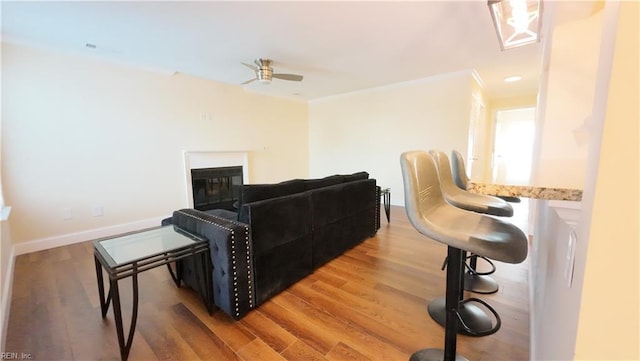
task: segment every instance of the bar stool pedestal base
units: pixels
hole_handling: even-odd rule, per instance
[[[430,349],[426,349],[420,350],[416,352],[410,357],[409,361],[444,361],[444,349],[438,349],[432,348]],[[455,361],[469,361],[464,357],[456,354]]]

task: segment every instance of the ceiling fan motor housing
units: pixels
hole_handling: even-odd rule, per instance
[[[272,79],[273,74],[273,70],[271,68],[267,67],[260,67],[256,72],[257,77],[257,81],[261,83],[270,83]]]

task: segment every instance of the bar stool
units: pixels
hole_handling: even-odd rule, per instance
[[[459,327],[467,327],[462,321],[459,311],[460,301],[462,291],[462,276],[464,265],[463,252],[469,252],[507,263],[519,263],[525,260],[527,253],[527,239],[523,232],[515,226],[495,218],[457,208],[446,202],[443,195],[434,159],[425,151],[410,151],[402,154],[400,158],[405,192],[405,208],[411,224],[423,235],[448,246],[446,286],[446,313],[444,349],[425,349],[417,351],[411,356],[410,361],[424,361],[439,360],[450,361],[467,359],[456,355],[457,333]]]
[[[493,216],[505,216],[509,217],[513,215],[513,208],[505,201],[495,197],[467,192],[457,187],[452,178],[452,173],[448,158],[445,153],[432,150],[430,153],[435,162],[443,195],[446,201],[457,208]],[[461,305],[460,313],[463,321],[469,327],[460,329],[460,333],[471,336],[484,336],[492,334],[499,330],[501,321],[496,311],[488,303],[473,297]],[[472,254],[469,258],[469,264],[463,274],[463,289],[473,292],[487,294],[498,292],[499,287],[497,282],[488,275],[495,271],[495,265],[485,257],[481,257],[489,263],[492,268],[489,272],[481,273],[476,270],[478,258],[478,254]],[[431,301],[428,306],[429,313],[436,322],[444,326],[446,311],[444,297]],[[493,314],[497,322],[493,325],[491,319],[477,304],[481,305]]]
[[[459,172],[453,171],[449,164],[449,160],[445,153],[433,150],[429,153],[434,157],[438,171],[442,189],[445,199],[451,204],[459,208],[489,215],[505,217],[509,217],[513,216],[513,207],[505,201],[499,198],[491,196],[472,193],[459,188],[454,181],[455,178],[461,178]],[[465,274],[465,290],[478,293],[487,294],[498,292],[498,283],[492,278],[488,276],[495,271],[495,267],[490,260],[486,260],[492,268],[491,271],[481,273],[477,271],[477,255],[471,255],[470,259],[470,263]],[[452,172],[454,176],[458,173],[458,177],[452,177]]]
[[[495,267],[489,260],[485,260],[492,266],[492,270],[487,272],[476,272],[477,258],[472,256],[468,271],[465,275],[465,289],[472,292],[483,293],[487,294],[497,292],[498,288],[497,283],[491,278],[487,276],[495,271]],[[453,181],[461,190],[466,191],[469,180],[467,174],[463,157],[458,151],[452,149],[451,156],[451,168],[453,179]],[[510,203],[518,203],[522,201],[518,197],[508,196],[494,196]]]

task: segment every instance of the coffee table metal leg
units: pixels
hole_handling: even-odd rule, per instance
[[[176,261],[174,262],[175,264],[176,269],[175,273],[171,266],[171,263],[167,263],[167,267],[169,271],[170,275],[174,282],[176,286],[176,287],[181,288],[182,272],[181,262],[180,261]],[[167,255],[166,252],[165,255]]]
[[[102,317],[105,318],[108,310],[111,298],[111,290],[110,290],[105,300],[105,297],[104,285],[102,265],[96,256],[94,254],[94,260],[95,264],[99,295],[101,309]]]
[[[132,280],[133,302],[133,306],[129,332],[126,343],[124,339],[124,329],[122,319],[121,305],[118,284],[118,279],[110,279],[110,291],[112,295],[113,301],[114,318],[116,323],[116,329],[121,356],[122,361],[127,360],[131,348],[137,320],[138,306],[138,279],[137,274],[138,272],[137,267],[134,263],[133,269]]]
[[[211,273],[211,264],[210,257],[208,252],[201,252],[199,262],[200,270],[195,274],[196,278],[196,281],[200,288],[199,292],[204,303],[210,315],[212,314],[213,308],[212,296]]]
[[[387,191],[384,195],[384,204],[386,217],[388,222],[390,222],[390,191]]]

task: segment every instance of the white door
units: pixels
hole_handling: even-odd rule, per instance
[[[484,156],[485,152],[486,138],[486,116],[485,107],[481,100],[473,96],[472,100],[469,135],[468,141],[469,145],[466,160],[466,169],[471,180],[482,180],[484,172],[484,160],[489,157]]]
[[[493,166],[493,182],[499,184],[525,185],[529,183],[530,179],[533,145],[535,129],[535,108],[520,108],[518,109],[500,110],[496,112],[496,121]]]

